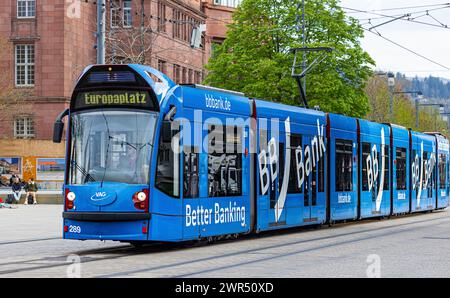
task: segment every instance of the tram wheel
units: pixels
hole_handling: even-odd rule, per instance
[[[144,245],[144,243],[142,242],[130,242],[131,245],[135,248],[142,248]]]

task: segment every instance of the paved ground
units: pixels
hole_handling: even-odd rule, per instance
[[[359,223],[341,224],[331,228],[325,227],[318,229],[296,229],[281,233],[272,233],[209,245],[203,244],[178,246],[168,245],[157,245],[136,249],[126,244],[111,242],[73,241],[60,239],[62,206],[53,205],[39,205],[35,206],[20,206],[17,210],[0,209],[0,277],[64,277],[68,274],[79,274],[83,277],[366,277],[367,273],[384,277],[450,277],[450,213],[446,211],[397,218],[389,220],[372,220]],[[81,262],[81,267],[74,267],[70,261],[77,260],[70,255],[79,255]]]

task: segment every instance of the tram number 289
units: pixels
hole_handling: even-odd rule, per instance
[[[81,233],[81,227],[79,226],[70,225],[68,230],[69,230],[70,233],[74,233],[79,234]]]

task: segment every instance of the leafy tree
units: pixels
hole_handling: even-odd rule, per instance
[[[232,23],[229,27],[227,38],[222,45],[217,47],[207,67],[209,72],[205,80],[208,85],[244,92],[248,96],[291,104],[300,104],[299,93],[295,80],[291,76],[291,69],[294,57],[290,50],[302,46],[301,35],[297,27],[298,4],[301,0],[244,0],[234,14]],[[363,32],[355,19],[347,17],[336,0],[306,0],[306,43],[308,47],[331,47],[336,50],[331,54],[307,76],[307,96],[310,106],[319,105],[322,110],[345,114],[350,116],[361,117],[367,113],[369,106],[367,97],[364,91],[365,82],[371,75],[370,65],[375,64],[370,56],[361,49],[360,42]],[[318,54],[311,53],[307,55],[309,61],[315,60]]]
[[[430,76],[420,80],[417,76],[411,80],[412,88],[415,88],[417,90],[421,90],[425,96],[425,97],[435,99],[439,99],[448,100],[450,97],[450,82],[444,82],[441,78]]]
[[[439,131],[449,136],[449,131],[446,123],[439,114],[439,110],[436,108],[420,108],[419,113],[419,127],[416,127],[416,121],[415,117],[416,113],[414,101],[407,94],[397,94],[394,96],[393,109],[394,112],[393,119],[390,118],[389,105],[390,96],[385,77],[374,76],[368,80],[368,81],[365,91],[369,99],[370,107],[370,111],[367,115],[367,119],[373,121],[381,123],[392,123],[406,127],[418,131]],[[402,91],[403,83],[397,80],[397,85],[395,86],[395,90]]]

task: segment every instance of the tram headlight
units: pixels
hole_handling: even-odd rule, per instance
[[[69,192],[67,195],[67,200],[73,202],[75,200],[76,196],[74,192]]]
[[[71,192],[68,188],[66,189],[65,190],[65,207],[66,211],[69,210],[74,209],[74,202],[76,198],[76,196],[74,192]]]
[[[144,189],[141,191],[139,191],[134,194],[133,197],[132,197],[135,208],[141,210],[148,211],[149,203],[149,189]]]
[[[147,198],[147,194],[146,196],[145,192],[139,192],[137,195],[137,197],[140,202],[144,202]]]

